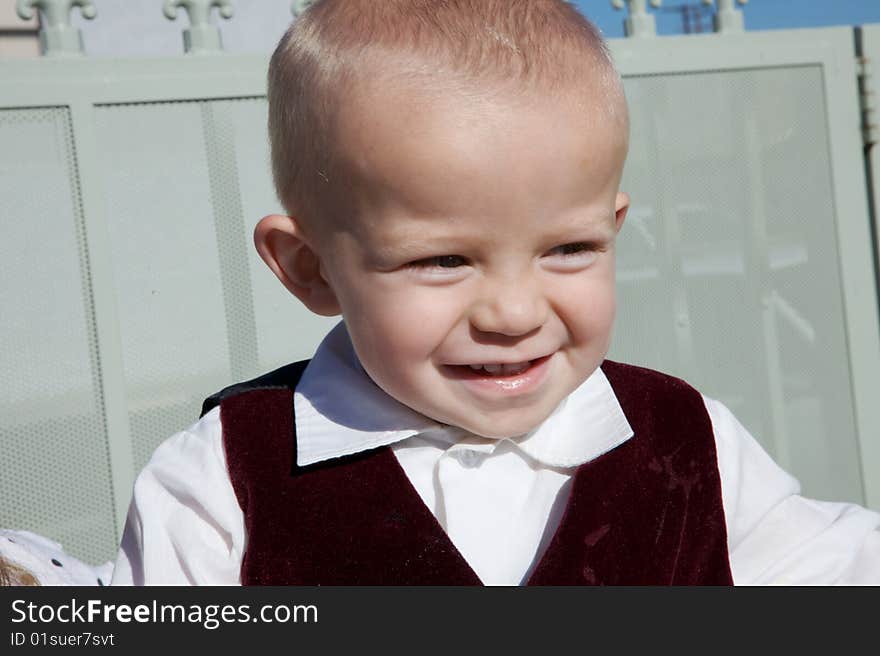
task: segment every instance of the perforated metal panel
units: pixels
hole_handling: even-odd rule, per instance
[[[114,105],[100,106],[97,117],[102,172],[107,203],[135,469],[140,470],[160,441],[196,421],[202,399],[221,388],[311,353],[330,324],[315,320],[279,283],[255,254],[251,234],[257,219],[277,209],[269,171],[265,103],[262,97],[232,100]]]
[[[0,527],[32,530],[54,538],[71,552],[95,558],[107,556],[115,550],[112,489],[98,365],[98,353],[83,218],[69,115],[66,108],[0,109],[0,194],[3,237],[0,241],[0,303],[3,338],[0,342],[0,418],[0,443],[3,452],[0,482]]]
[[[228,344],[216,238],[212,220],[211,191],[202,127],[202,117],[198,103],[159,103],[101,107],[96,117],[108,219],[135,468],[141,469],[161,439],[188,426],[196,419],[198,396],[206,389],[220,386],[229,379]]]
[[[619,311],[611,356],[678,374],[706,393],[724,402],[782,466],[796,474],[811,497],[849,501],[863,499],[852,399],[835,221],[848,219],[837,215],[832,184],[822,72],[820,66],[627,78],[626,89],[633,110],[631,150],[622,187],[632,195],[633,206],[620,237],[618,273]]]

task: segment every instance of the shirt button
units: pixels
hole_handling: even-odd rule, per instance
[[[468,450],[463,450],[460,454],[459,458],[462,465],[466,467],[471,468],[477,465],[479,456],[474,451]]]

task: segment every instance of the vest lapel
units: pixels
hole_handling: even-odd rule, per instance
[[[571,495],[562,520],[544,555],[529,580],[530,585],[598,584],[603,585],[731,585],[726,529],[712,425],[700,394],[681,380],[654,371],[606,361],[602,366],[635,434],[630,440],[598,458],[579,467],[573,480]]]
[[[350,585],[481,585],[480,581],[418,495],[388,446],[306,467],[296,466],[295,438],[290,389],[262,390],[239,394],[224,400],[220,411],[232,479],[244,513],[249,542],[242,566],[243,584]],[[225,435],[260,435],[260,450],[245,453]]]

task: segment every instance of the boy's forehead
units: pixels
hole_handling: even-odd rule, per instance
[[[586,164],[603,158],[608,167],[622,166],[628,139],[627,126],[608,110],[606,99],[598,97],[597,85],[549,96],[538,91],[522,92],[516,88],[483,90],[458,84],[439,84],[434,81],[408,79],[362,85],[348,95],[347,102],[340,104],[334,130],[336,156],[349,171],[367,176],[379,172],[376,162],[393,163],[396,158],[410,166],[430,165],[439,159],[466,169],[471,161],[482,165],[481,150],[487,146],[507,148],[512,159],[527,161],[540,155],[543,143],[557,141],[583,147],[582,158]],[[512,162],[498,162],[498,166],[510,166]]]
[[[338,172],[346,181],[346,222],[367,221],[361,228],[374,229],[368,216],[393,213],[434,218],[443,222],[445,217],[474,217],[504,213],[555,212],[603,194],[618,184],[625,154],[626,137],[621,127],[579,94],[549,98],[536,94],[497,93],[481,95],[475,90],[449,85],[375,85],[360,92],[340,110],[336,124]],[[597,222],[605,215],[596,211]]]

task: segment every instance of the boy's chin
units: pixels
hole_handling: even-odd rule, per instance
[[[523,417],[513,421],[493,420],[474,422],[465,422],[459,427],[476,436],[498,440],[519,437],[531,432],[540,426],[552,412],[547,412],[537,416]]]

